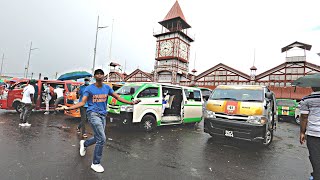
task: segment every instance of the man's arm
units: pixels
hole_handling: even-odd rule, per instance
[[[307,126],[308,120],[308,114],[301,114],[300,121],[300,142],[302,145],[305,141],[305,134]]]
[[[55,109],[58,110],[69,110],[76,109],[80,107],[84,106],[87,101],[88,97],[87,96],[83,96],[82,101],[76,104],[69,107],[67,106],[61,106]]]
[[[36,102],[34,100],[34,94],[30,94],[30,96],[32,104],[36,104]]]
[[[140,100],[130,101],[128,101],[122,98],[116,93],[115,92],[111,94],[111,95],[119,101],[124,103],[132,105],[137,104],[141,101]]]

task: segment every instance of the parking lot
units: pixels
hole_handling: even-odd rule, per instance
[[[76,132],[76,127],[79,121],[64,115],[43,115],[43,112],[36,112],[31,115],[31,128],[22,128],[18,126],[19,121],[18,114],[13,111],[6,111],[0,110],[0,140],[1,144],[0,173],[1,179],[219,179],[235,179],[242,180],[259,179],[263,180],[296,179],[307,179],[311,170],[311,166],[308,159],[308,152],[305,145],[300,145],[298,140],[299,126],[288,120],[279,123],[273,142],[269,147],[262,147],[257,144],[243,141],[237,141],[232,139],[212,137],[203,132],[203,122],[196,126],[186,125],[168,126],[157,128],[154,132],[146,133],[136,128],[126,129],[108,124],[106,132],[108,140],[104,152],[102,164],[105,168],[105,172],[101,174],[95,173],[90,169],[93,147],[89,148],[85,157],[79,157],[79,137]]]

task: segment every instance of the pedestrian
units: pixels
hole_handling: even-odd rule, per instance
[[[300,108],[301,115],[300,128],[300,143],[302,144],[306,141],[307,141],[307,145],[309,152],[309,157],[311,164],[313,168],[313,172],[311,175],[310,179],[312,179],[312,175],[314,180],[320,180],[320,87],[311,87],[314,92],[307,96],[302,99],[300,103],[301,107]]]
[[[83,96],[82,101],[70,107],[65,106],[61,106],[58,110],[69,110],[78,108],[84,106],[86,102],[88,102],[87,115],[89,123],[90,123],[94,133],[94,136],[86,140],[80,140],[80,156],[85,156],[87,147],[91,146],[91,145],[95,144],[95,147],[93,155],[93,161],[91,165],[91,169],[92,169],[96,172],[104,172],[104,168],[102,167],[100,163],[102,156],[103,148],[106,141],[105,128],[106,124],[107,104],[107,98],[109,94],[119,101],[128,104],[134,105],[140,102],[139,100],[132,101],[128,101],[122,98],[109,87],[109,86],[102,83],[104,78],[104,73],[102,69],[98,69],[94,71],[94,77],[96,81],[95,83],[88,86],[85,90]]]
[[[52,97],[51,96],[50,91],[50,87],[49,87],[50,85],[46,83],[43,84],[44,89],[43,94],[43,99],[45,103],[46,107],[46,112],[43,114],[48,115],[49,113],[49,104]]]
[[[64,89],[59,86],[61,85],[56,85],[56,89],[54,89],[54,93],[55,93],[57,97],[54,103],[55,108],[57,108],[59,104],[64,104]],[[54,114],[57,114],[57,111],[55,110]]]
[[[81,120],[77,128],[77,132],[78,134],[82,133],[82,137],[84,138],[87,138],[86,129],[85,125],[87,121],[87,117],[86,113],[88,105],[87,101],[83,107],[80,107]],[[81,102],[84,94],[85,89],[89,86],[90,80],[90,78],[86,77],[84,80],[84,85],[83,85],[78,88],[77,95],[79,99],[79,102]]]
[[[34,96],[35,90],[34,86],[36,82],[34,79],[31,79],[29,83],[23,90],[23,95],[21,103],[22,103],[22,110],[20,114],[20,118],[21,122],[19,125],[19,126],[23,126],[30,127],[31,125],[30,123],[29,125],[28,119],[31,113],[35,103],[34,100]]]

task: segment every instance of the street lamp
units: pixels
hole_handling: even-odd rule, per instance
[[[4,52],[3,54],[1,64],[0,77],[2,77],[2,70],[4,58]]]
[[[26,70],[25,77],[26,79],[28,76],[29,65],[30,61],[31,51],[34,50],[39,49],[37,48],[32,48],[32,40],[31,42],[29,52],[29,54],[27,63],[27,67],[24,69]]]
[[[92,74],[94,74],[95,62],[96,53],[97,41],[98,33],[99,29],[107,28],[108,26],[99,27],[99,17],[98,15],[97,21],[97,25],[96,34],[95,43],[94,52],[93,63]]]

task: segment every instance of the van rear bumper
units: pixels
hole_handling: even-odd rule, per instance
[[[132,112],[120,112],[120,114],[116,114],[112,113],[109,112],[107,115],[107,122],[113,123],[126,125],[128,124],[132,124],[133,114]]]
[[[205,118],[204,121],[204,132],[211,134],[211,135],[226,136],[226,131],[232,132],[233,136],[232,138],[241,139],[243,140],[260,142],[265,139],[264,138],[266,130],[266,125],[258,125],[250,124],[245,121],[241,121],[225,119],[217,118]]]

